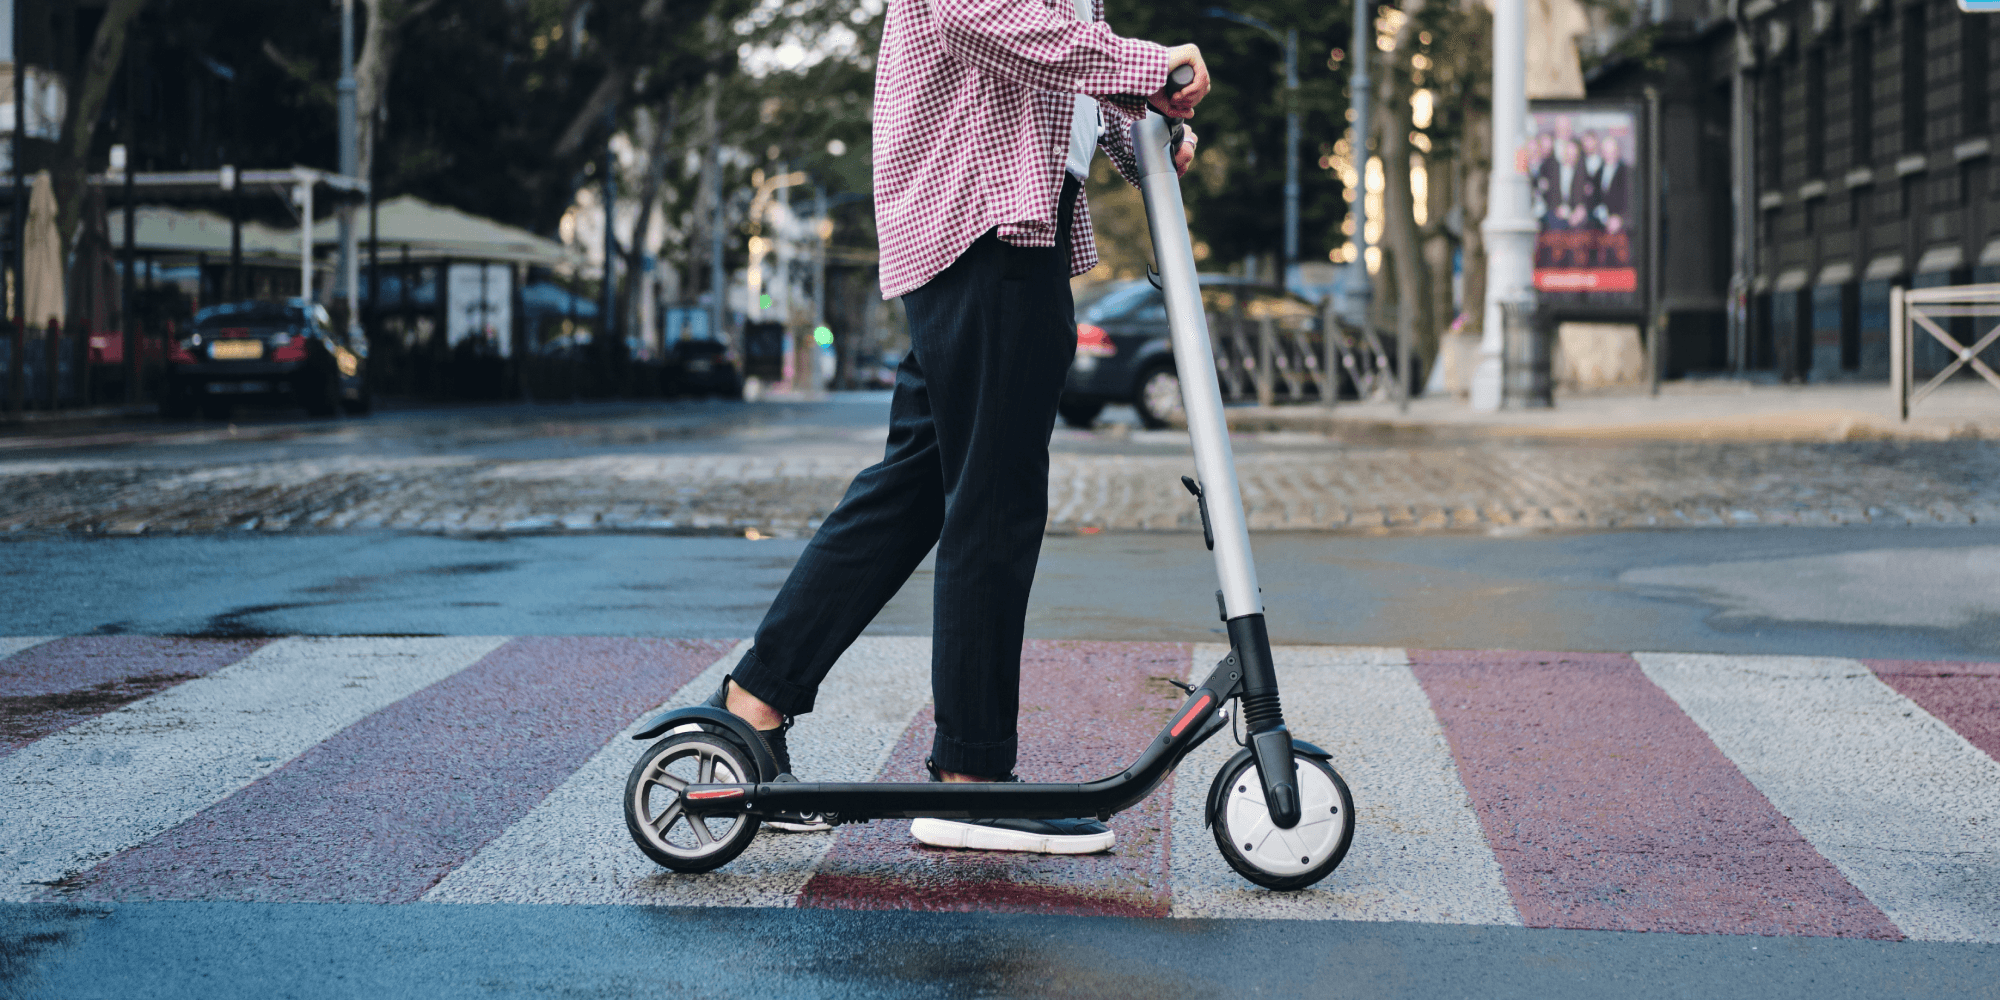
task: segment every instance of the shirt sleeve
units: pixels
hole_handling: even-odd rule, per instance
[[[1131,143],[1129,128],[1122,120],[1111,118],[1100,134],[1098,144],[1120,174],[1134,187],[1138,187],[1140,177],[1135,151]]]
[[[1096,95],[1146,95],[1163,88],[1167,74],[1167,50],[1156,43],[1119,37],[1102,21],[1088,22],[1061,15],[1041,0],[933,0],[945,51],[983,72],[1039,90]]]

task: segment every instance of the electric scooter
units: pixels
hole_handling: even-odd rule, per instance
[[[1353,837],[1355,818],[1350,791],[1324,751],[1289,734],[1282,707],[1173,155],[1181,140],[1182,124],[1151,111],[1130,127],[1199,479],[1181,478],[1199,506],[1206,545],[1213,551],[1221,586],[1216,595],[1231,650],[1199,684],[1181,686],[1188,695],[1156,738],[1122,772],[1088,783],[887,783],[777,782],[778,767],[750,724],[723,709],[703,706],[671,710],[650,721],[634,738],[653,741],[630,772],[623,799],[628,829],[643,854],[670,870],[689,873],[712,871],[739,856],[764,822],[779,813],[822,813],[835,824],[893,818],[1109,818],[1148,797],[1192,750],[1241,719],[1241,748],[1216,775],[1207,795],[1205,817],[1225,861],[1247,880],[1272,889],[1293,890],[1316,884],[1342,863]],[[1170,82],[1178,87],[1192,82],[1192,67],[1181,67]]]

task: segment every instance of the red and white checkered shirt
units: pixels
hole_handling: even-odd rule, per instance
[[[881,282],[884,298],[894,298],[921,286],[949,266],[983,233],[998,226],[1001,239],[1019,247],[1053,247],[1076,94],[1094,95],[1111,114],[1099,144],[1128,179],[1138,176],[1125,123],[1144,116],[1144,96],[1164,87],[1168,70],[1167,49],[1154,43],[1118,37],[1103,21],[1102,0],[1093,0],[1094,20],[1080,20],[1070,0],[891,0],[879,56],[873,128],[874,197],[881,253]],[[1079,195],[1072,224],[1071,274],[1080,274],[1098,263],[1086,201]]]

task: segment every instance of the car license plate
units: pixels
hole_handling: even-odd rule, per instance
[[[270,383],[259,381],[248,381],[244,382],[211,382],[207,384],[207,391],[212,394],[241,394],[262,393],[270,391]]]
[[[264,345],[261,340],[247,339],[245,340],[219,340],[212,343],[209,354],[213,360],[254,360],[262,357]]]

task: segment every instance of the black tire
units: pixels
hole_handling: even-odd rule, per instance
[[[1106,404],[1101,398],[1071,395],[1066,393],[1059,398],[1058,411],[1064,423],[1072,428],[1087,429],[1093,426]]]
[[[1253,883],[1274,890],[1288,891],[1306,888],[1322,880],[1340,864],[1352,843],[1356,820],[1350,791],[1336,771],[1324,761],[1295,753],[1303,799],[1301,822],[1290,831],[1276,831],[1264,813],[1261,826],[1255,822],[1263,810],[1261,788],[1249,750],[1242,750],[1219,772],[1210,790],[1209,807],[1212,812],[1212,831],[1218,848],[1231,868]],[[1273,854],[1287,845],[1305,852],[1295,864],[1287,853],[1280,864]]]
[[[1143,425],[1149,429],[1161,429],[1172,425],[1177,421],[1185,423],[1185,413],[1178,376],[1172,361],[1163,358],[1150,362],[1142,367],[1136,380],[1133,404]]]
[[[674,781],[682,787],[695,782],[722,784],[755,783],[759,769],[746,751],[720,734],[703,731],[672,733],[648,747],[629,774],[624,796],[624,811],[629,833],[641,851],[654,862],[676,872],[699,873],[721,867],[739,856],[755,837],[761,821],[744,813],[695,815],[684,810]],[[666,792],[666,802],[654,807],[657,792]],[[719,835],[715,832],[719,823],[727,823]]]
[[[295,394],[308,416],[317,418],[332,417],[339,412],[341,400],[341,390],[338,373],[329,367],[308,369],[300,375],[295,383]]]
[[[369,414],[372,410],[372,394],[364,387],[355,399],[343,399],[341,405],[345,413],[354,416],[363,416]]]
[[[191,418],[197,410],[197,400],[191,392],[177,381],[169,379],[163,384],[159,407],[160,416],[165,419],[180,420]]]

